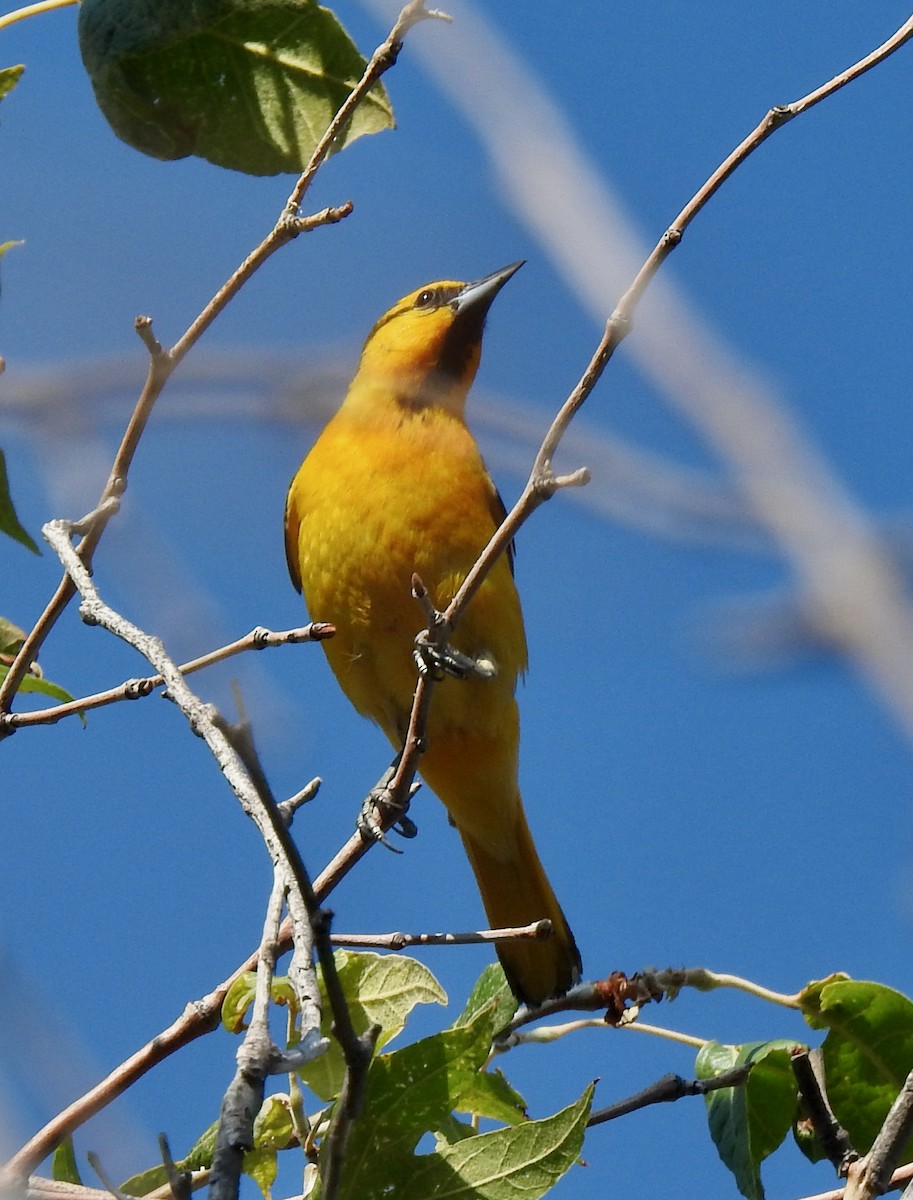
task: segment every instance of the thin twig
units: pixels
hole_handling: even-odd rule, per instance
[[[770,1003],[793,1009],[801,1009],[801,992],[792,994],[778,992],[736,975],[711,971],[706,968],[669,968],[645,973],[655,988],[673,998],[685,987],[704,992],[725,988],[738,990]]]
[[[520,529],[539,506],[563,488],[587,484],[589,477],[586,467],[558,477],[551,466],[558,447],[574,416],[589,397],[614,353],[632,329],[633,315],[646,289],[695,217],[737,168],[776,130],[789,120],[817,104],[889,56],[913,36],[913,16],[889,40],[841,74],[794,103],[773,108],[698,190],[658,241],[606,323],[605,330],[583,374],[556,415],[544,437],[524,489],[464,579],[441,617],[451,630],[500,557],[514,541]],[[403,777],[417,769],[426,727],[431,679],[424,675],[418,680],[410,721],[410,730],[397,783],[401,793]]]
[[[677,1074],[667,1074],[647,1087],[623,1100],[592,1112],[587,1122],[587,1127],[593,1127],[654,1104],[677,1101],[688,1096],[702,1095],[724,1088],[741,1086],[745,1084],[752,1068],[752,1064],[742,1064],[712,1078],[687,1080]]]
[[[307,165],[297,181],[287,201],[284,212],[286,219],[295,220],[302,201],[317,171],[327,156],[333,144],[345,129],[354,114],[356,108],[385,72],[395,65],[407,32],[416,24],[425,19],[451,20],[448,15],[438,10],[425,9],[425,0],[410,0],[401,11],[387,38],[374,52],[359,83],[341,107],[334,120],[318,142]]]
[[[772,108],[749,134],[720,165],[687,203],[657,243],[614,310],[586,369],[554,419],[543,440],[523,492],[496,532],[447,608],[445,616],[452,624],[470,601],[496,561],[534,510],[561,486],[578,485],[586,480],[579,474],[556,479],[551,464],[559,444],[571,421],[592,391],[617,348],[631,331],[634,313],[646,289],[666,259],[678,245],[693,220],[735,170],[777,130],[794,117],[804,113],[884,60],[913,36],[913,16],[900,29],[875,50],[823,85],[791,104]]]
[[[397,951],[410,947],[484,944],[523,940],[545,940],[552,936],[552,926],[550,920],[544,919],[526,926],[457,933],[416,933],[410,934],[399,932],[379,934],[354,934],[334,933],[330,935],[331,945],[359,948],[371,948]]]
[[[161,674],[146,677],[129,679],[117,686],[95,694],[43,709],[24,712],[0,713],[0,728],[14,729],[26,726],[55,723],[67,716],[80,715],[92,709],[127,700],[143,698],[164,684]],[[327,622],[314,622],[304,626],[282,631],[272,631],[258,626],[240,639],[178,666],[179,671],[186,676],[247,651],[311,641],[319,641],[334,635],[336,629]]]

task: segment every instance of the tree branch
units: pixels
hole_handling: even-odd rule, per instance
[[[712,1078],[687,1080],[677,1074],[667,1074],[647,1087],[623,1100],[592,1112],[587,1122],[588,1128],[610,1121],[653,1104],[676,1101],[688,1096],[702,1096],[712,1091],[730,1087],[744,1086],[752,1068],[752,1064],[742,1064]]]
[[[399,932],[380,934],[353,934],[335,933],[330,935],[331,945],[358,948],[373,948],[398,951],[415,946],[432,946],[485,944],[523,940],[546,940],[552,936],[552,926],[550,920],[544,919],[522,927],[506,928],[457,933],[420,933],[410,934]]]
[[[13,730],[24,726],[52,724],[69,715],[80,715],[89,710],[122,701],[143,698],[165,683],[161,674],[146,677],[130,679],[111,689],[44,709],[22,712],[0,713],[0,729]],[[335,629],[330,623],[312,622],[305,626],[283,631],[273,631],[258,626],[239,639],[179,666],[178,670],[185,676],[213,665],[243,652],[310,641],[320,641],[334,635]]]
[[[136,330],[150,354],[145,382],[117,452],[93,520],[76,550],[80,558],[89,567],[100,539],[123,494],[137,447],[161,392],[180,362],[253,274],[278,250],[300,234],[325,224],[337,223],[352,212],[352,202],[300,219],[297,209],[334,139],[338,137],[379,78],[394,65],[406,31],[423,18],[446,19],[435,10],[425,10],[423,0],[411,0],[402,11],[387,40],[372,55],[358,83],[329,126],[270,232],[224,283],[169,351],[164,350],[153,334],[151,318],[137,317]],[[48,604],[24,642],[0,687],[0,712],[9,712],[16,692],[50,632],[75,594],[71,579],[65,574]]]

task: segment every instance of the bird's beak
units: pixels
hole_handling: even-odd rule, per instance
[[[453,302],[456,313],[461,314],[472,308],[484,316],[497,294],[503,286],[516,272],[523,265],[525,260],[520,260],[493,273],[477,281],[465,284],[457,294]]]

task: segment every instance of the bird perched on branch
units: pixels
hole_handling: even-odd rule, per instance
[[[404,743],[415,686],[414,640],[427,620],[411,593],[412,574],[418,574],[438,611],[444,610],[504,516],[504,508],[463,418],[466,398],[479,364],[484,323],[492,300],[521,264],[516,263],[473,283],[437,281],[407,295],[382,316],[369,335],[344,402],[305,459],[291,485],[286,510],[286,546],[291,579],[304,596],[311,618],[333,622],[337,635],[322,644],[338,682],[356,710],[375,721],[398,750]],[[487,668],[462,678],[446,677],[434,687],[420,773],[447,808],[472,865],[491,926],[520,926],[548,917],[554,929],[551,938],[498,943],[498,953],[515,996],[531,1005],[566,992],[579,977],[581,957],[540,861],[523,810],[518,784],[519,724],[514,685],[527,664],[526,639],[509,553],[498,559],[454,628],[452,650]]]

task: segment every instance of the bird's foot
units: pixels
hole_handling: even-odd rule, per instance
[[[493,660],[486,656],[472,657],[448,645],[439,645],[427,629],[416,635],[413,656],[420,674],[429,676],[437,682],[442,681],[447,675],[459,679],[465,679],[473,675],[485,679],[493,678],[497,673],[497,668]]]
[[[403,853],[390,843],[386,836],[386,829],[392,829],[405,839],[411,839],[417,836],[417,826],[407,815],[410,799],[421,784],[414,783],[405,801],[399,800],[391,794],[389,785],[395,775],[396,766],[394,762],[367,795],[356,822],[357,831],[366,842],[379,842],[394,853]]]

